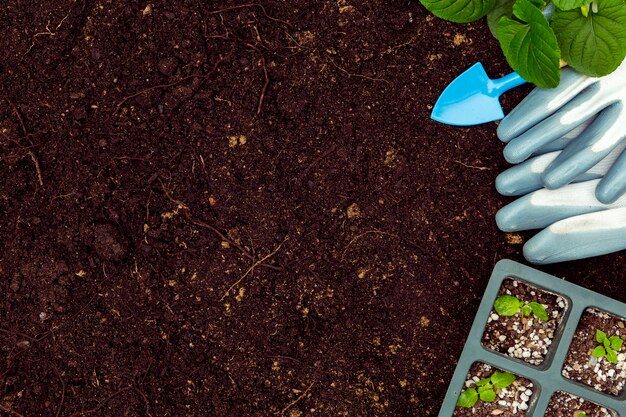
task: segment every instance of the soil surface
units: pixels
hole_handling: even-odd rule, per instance
[[[542,304],[548,317],[547,322],[539,318],[532,313],[526,316],[520,311],[511,316],[503,316],[492,310],[483,334],[482,343],[485,347],[534,365],[541,365],[549,351],[562,318],[566,306],[565,299],[560,296],[541,290],[535,287],[513,279],[508,279],[503,282],[498,295],[512,295],[527,305],[531,302],[536,302]]]
[[[616,336],[625,339],[624,330],[626,319],[595,309],[587,309],[581,318],[564,363],[562,372],[563,376],[615,396],[620,395],[626,382],[626,349],[623,343],[619,350],[615,350],[617,358],[616,363],[611,363],[606,357],[598,358],[592,355],[593,349],[601,344],[596,339],[596,331],[600,330],[606,333],[607,337]]]
[[[534,393],[532,382],[524,377],[516,377],[512,384],[504,388],[494,389],[497,398],[491,402],[483,401],[479,399],[472,407],[463,407],[457,406],[454,410],[453,417],[490,417],[495,416],[506,417],[525,416]],[[465,389],[469,388],[478,389],[477,383],[484,378],[489,378],[493,375],[495,371],[502,372],[504,371],[484,363],[474,363],[468,373],[464,386]]]
[[[544,417],[576,417],[583,412],[585,417],[613,417],[616,415],[614,411],[612,411],[595,403],[585,400],[582,398],[563,392],[556,392],[551,398]]]
[[[6,0],[0,9],[0,414],[29,416],[105,415],[110,416],[404,416],[437,414],[494,263],[503,257],[521,261],[521,243],[532,234],[503,234],[496,229],[494,215],[508,200],[494,192],[494,178],[506,165],[492,124],[471,128],[453,128],[429,120],[430,108],[446,84],[475,61],[484,61],[491,76],[504,76],[509,70],[484,22],[460,26],[430,17],[417,1],[262,1],[252,4],[196,0],[119,2],[110,0]],[[625,262],[623,253],[542,269],[625,302],[626,294],[622,279]],[[504,96],[504,109],[509,110],[530,88],[526,86]]]

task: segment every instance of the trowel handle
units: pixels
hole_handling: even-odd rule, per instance
[[[491,80],[490,90],[499,95],[511,89],[526,83],[528,82],[523,78],[516,72],[513,72],[501,78]]]
[[[517,72],[513,72],[501,78],[491,80],[491,91],[495,92],[499,95],[511,89],[521,85],[528,82],[520,76]],[[561,58],[559,65],[560,68],[567,66],[567,63]]]

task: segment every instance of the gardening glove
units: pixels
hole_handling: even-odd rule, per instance
[[[496,216],[496,224],[502,231],[511,232],[535,229],[543,229],[523,246],[523,254],[530,263],[547,264],[591,257],[626,249],[626,196],[621,197],[611,204],[601,203],[593,194],[601,179],[594,179],[568,185],[555,190],[543,188],[521,197],[499,210]],[[506,178],[500,181],[507,182],[509,176],[519,178],[526,174],[530,178],[536,175],[532,170],[531,164],[527,164],[525,171],[515,166],[516,172],[506,171],[500,174]]]
[[[559,86],[554,89],[535,88],[498,126],[498,137],[507,144],[504,150],[505,158],[512,163],[520,163],[549,146],[556,140],[558,148],[564,136],[585,122],[593,119],[585,129],[580,132],[566,144],[564,148],[542,171],[541,179],[543,186],[552,190],[574,181],[602,160],[626,138],[626,60],[612,73],[598,79],[579,74],[570,68],[563,69]],[[626,190],[626,153],[622,152],[614,161],[597,186],[595,194],[599,202],[608,203],[616,201]]]
[[[499,193],[505,196],[520,196],[540,189],[544,187],[543,178],[544,173],[553,161],[557,159],[562,152],[559,150],[554,150],[548,149],[548,152],[542,153],[508,169],[500,174],[496,179],[496,188]],[[588,170],[580,174],[571,181],[575,183],[596,179],[602,179],[613,165],[618,158],[626,148],[626,141],[621,141],[606,157]],[[568,143],[566,136],[559,140],[552,142],[552,145],[564,147]]]

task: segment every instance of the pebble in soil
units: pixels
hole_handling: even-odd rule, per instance
[[[528,379],[521,377],[516,377],[512,384],[505,388],[500,389],[496,389],[496,399],[492,402],[486,402],[479,400],[470,408],[456,407],[452,417],[491,417],[496,416],[501,417],[524,416],[529,408],[533,394],[533,383]],[[503,371],[488,364],[478,362],[473,364],[468,373],[463,389],[464,390],[471,388],[477,389],[476,383],[482,379],[489,377],[496,371],[503,372]]]
[[[563,367],[562,373],[565,377],[592,387],[597,390],[617,396],[621,393],[626,381],[626,348],[623,344],[617,352],[617,363],[611,363],[606,357],[598,358],[592,356],[593,349],[600,344],[596,341],[596,330],[601,330],[609,336],[617,336],[624,340],[626,339],[626,332],[625,328],[626,319],[612,315],[598,309],[590,308],[585,311],[581,318]]]
[[[544,415],[544,417],[577,417],[579,414],[584,413],[585,417],[616,417],[616,414],[612,411],[600,405],[586,400],[580,397],[564,392],[556,392],[551,398],[548,406]]]
[[[536,302],[542,305],[545,309],[549,319],[545,321],[540,319],[533,314],[524,317],[520,311],[511,316],[500,315],[492,308],[482,339],[483,346],[511,357],[516,358],[533,365],[540,365],[544,360],[553,342],[554,337],[563,316],[566,306],[566,301],[563,297],[541,290],[517,280],[507,279],[503,283],[498,295],[512,295],[527,303]]]

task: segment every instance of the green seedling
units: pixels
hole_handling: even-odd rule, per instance
[[[549,318],[545,308],[542,304],[533,301],[529,302],[525,302],[512,295],[501,295],[495,300],[494,307],[495,311],[500,315],[505,316],[512,316],[519,312],[520,312],[523,317],[528,317],[531,313],[538,318],[546,322]]]
[[[479,399],[484,402],[494,402],[497,396],[496,390],[508,387],[510,385],[515,381],[516,376],[508,372],[503,372],[495,371],[490,377],[484,378],[475,383],[477,388],[468,388],[462,391],[457,401],[457,406],[467,408],[473,407]]]
[[[490,30],[498,40],[508,63],[525,79],[541,87],[555,87],[559,84],[561,59],[577,71],[592,77],[599,77],[613,72],[626,56],[626,3],[622,0],[467,0],[420,0],[422,4],[436,16],[451,21],[461,23],[473,21],[485,16]],[[550,14],[549,10],[554,10],[549,21],[546,15]]]
[[[618,360],[617,357],[617,353],[621,348],[623,344],[623,340],[618,336],[615,335],[610,337],[607,337],[606,333],[596,328],[596,334],[595,339],[600,345],[596,346],[591,355],[597,358],[601,358],[605,357],[610,363],[617,364]]]
[[[587,416],[585,412],[580,412],[575,416],[578,417],[587,417]]]

